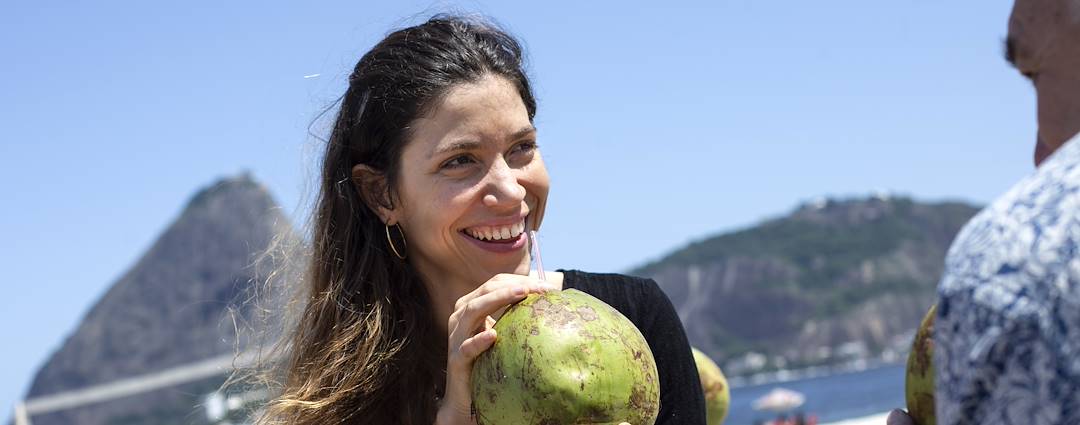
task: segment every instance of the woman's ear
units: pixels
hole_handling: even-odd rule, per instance
[[[387,179],[385,175],[372,167],[362,164],[357,164],[352,169],[352,181],[368,208],[375,212],[385,224],[391,225],[397,222],[394,216],[394,210]]]

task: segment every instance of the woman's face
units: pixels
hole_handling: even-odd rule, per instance
[[[489,74],[477,82],[453,86],[433,110],[413,123],[411,136],[402,154],[397,190],[399,206],[390,212],[406,233],[408,257],[429,284],[477,286],[498,273],[528,274],[530,261],[526,230],[539,228],[549,189],[549,178],[536,143],[536,132],[530,121],[526,108],[517,91],[507,79]]]

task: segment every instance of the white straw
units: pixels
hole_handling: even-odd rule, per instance
[[[530,230],[528,234],[530,242],[533,261],[535,262],[538,277],[542,281],[546,282],[546,279],[540,253],[540,249],[535,230]]]

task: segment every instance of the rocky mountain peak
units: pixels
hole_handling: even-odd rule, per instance
[[[234,324],[247,320],[246,300],[256,286],[262,283],[278,265],[262,255],[277,238],[295,239],[291,222],[281,211],[267,189],[246,172],[237,176],[221,179],[196,193],[176,220],[170,224],[149,249],[93,306],[75,330],[37,373],[27,399],[95,385],[233,353],[238,342]],[[140,410],[138,404],[118,402],[44,415],[33,423],[108,423],[106,419],[119,412],[129,415]]]

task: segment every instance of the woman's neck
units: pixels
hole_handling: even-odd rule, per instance
[[[457,284],[442,282],[436,285],[430,284],[430,280],[425,279],[425,285],[429,294],[436,321],[444,336],[450,332],[447,328],[449,316],[453,313],[456,301],[477,288],[466,284]]]

